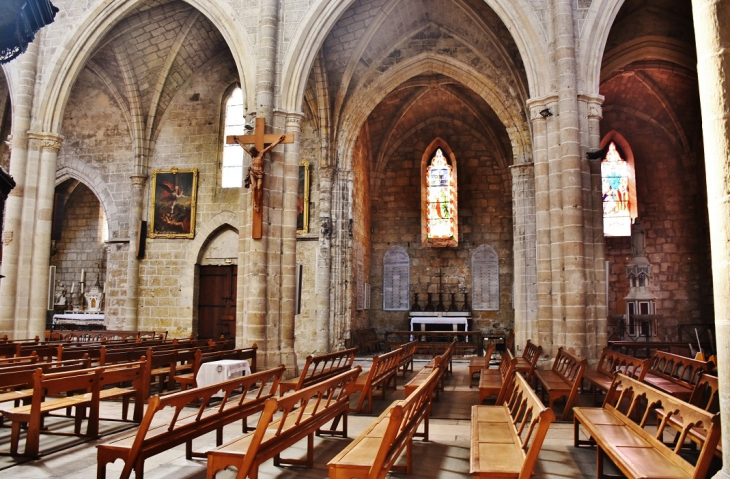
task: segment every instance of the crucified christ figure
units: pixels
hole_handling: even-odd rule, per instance
[[[281,135],[281,137],[260,152],[255,146],[248,148],[235,136],[232,138],[252,157],[252,162],[245,179],[245,188],[253,187],[253,203],[254,211],[259,212],[262,200],[262,191],[264,175],[263,162],[264,155],[275,147],[280,143],[285,140],[286,135]]]

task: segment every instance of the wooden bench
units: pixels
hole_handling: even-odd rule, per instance
[[[489,369],[490,365],[490,361],[493,354],[496,348],[496,344],[494,342],[490,342],[485,352],[484,357],[475,356],[470,359],[469,370],[469,374],[470,382],[469,387],[472,388],[473,387],[474,375],[479,372],[483,369]]]
[[[355,331],[357,338],[359,347],[361,352],[370,352],[381,351],[381,345],[383,342],[378,338],[376,330],[373,328],[368,328],[366,329],[359,329]]]
[[[244,360],[248,361],[252,372],[256,372],[256,358],[257,346],[255,343],[251,348],[247,348],[226,350],[202,352],[199,348],[194,351],[194,359],[191,371],[177,374],[177,370],[173,377],[174,381],[180,384],[182,390],[192,387],[197,387],[197,376],[200,369],[201,365],[209,362],[225,360]]]
[[[720,437],[720,414],[712,414],[618,372],[601,408],[574,407],[574,446],[595,445],[597,449],[597,478],[603,478],[604,457],[608,457],[627,478],[706,478],[712,457]],[[680,455],[684,441],[693,434],[692,430],[702,430],[706,438],[699,452],[699,456],[694,466]],[[669,419],[676,415],[681,416],[683,424],[676,446],[670,447],[663,442],[663,435]],[[655,430],[650,431],[645,429],[656,407],[661,407],[665,411],[670,411]],[[580,425],[589,436],[589,440],[581,440],[579,434]],[[630,417],[636,414],[642,414],[639,423]],[[638,409],[647,405],[643,414]]]
[[[648,369],[643,379],[644,382],[653,386],[684,401],[688,401],[701,374],[710,370],[710,366],[708,362],[696,360],[692,358],[660,351],[654,349],[648,363]]]
[[[298,377],[281,381],[279,394],[283,396],[285,392],[292,390],[299,390],[319,382],[347,371],[351,369],[353,364],[357,348],[352,348],[331,353],[307,357],[302,372]]]
[[[565,351],[563,347],[560,347],[551,370],[535,370],[534,375],[537,381],[548,395],[549,403],[549,407],[552,408],[555,400],[561,397],[566,397],[565,407],[561,416],[561,420],[567,420],[570,416],[571,409],[577,400],[579,390],[582,380],[583,373],[587,365],[587,360],[578,357]]]
[[[546,408],[528,384],[527,380],[519,374],[515,374],[508,400],[502,405],[488,406],[478,405],[472,406],[471,427],[470,472],[474,478],[511,478],[530,479],[550,424],[556,419],[551,408]]]
[[[482,404],[485,399],[492,395],[496,396],[496,405],[501,405],[506,398],[507,391],[511,389],[514,374],[516,373],[516,360],[510,350],[507,349],[502,352],[502,357],[499,369],[483,369],[479,381],[479,404]]]
[[[3,416],[12,422],[10,454],[18,455],[21,426],[27,424],[25,450],[23,455],[37,457],[39,453],[39,443],[43,416],[53,411],[76,407],[74,434],[80,435],[81,422],[86,416],[86,408],[89,408],[86,437],[98,437],[99,428],[100,400],[116,398],[122,398],[126,401],[123,406],[122,419],[126,419],[128,397],[135,396],[135,407],[134,420],[139,421],[142,415],[143,400],[142,396],[145,361],[121,365],[45,374],[41,368],[36,369],[33,378],[33,394],[30,404],[2,410]],[[133,382],[133,387],[106,387],[112,385]]]
[[[438,391],[443,391],[445,387],[445,379],[448,374],[453,374],[453,358],[456,348],[457,341],[453,340],[449,345],[444,352],[427,363],[424,367],[424,369],[430,369],[435,368],[438,366],[443,367],[443,374],[440,375],[438,383],[436,387],[436,396],[438,401]]]
[[[432,395],[438,381],[438,375],[444,373],[442,368],[432,369],[425,380],[404,400],[395,401],[362,433],[328,463],[329,479],[376,478],[384,478],[390,469],[411,474],[412,470],[412,443],[420,424],[424,423],[424,440],[428,442],[428,431],[427,424]],[[406,464],[402,466],[393,466],[405,448],[406,452]]]
[[[401,349],[396,350],[374,357],[371,368],[359,376],[352,387],[354,392],[358,391],[361,393],[356,407],[350,411],[358,413],[362,412],[366,400],[368,408],[363,411],[369,414],[372,410],[372,401],[373,389],[381,388],[382,392],[382,399],[385,399],[386,388],[392,381],[393,385],[393,389],[396,389],[396,383],[397,371]]]
[[[217,472],[231,466],[236,467],[238,472],[236,477],[240,479],[248,477],[257,478],[259,465],[273,456],[275,466],[290,464],[313,467],[313,441],[314,435],[326,434],[347,436],[347,417],[351,387],[361,370],[358,366],[351,370],[282,397],[267,399],[255,431],[208,452],[208,463],[207,478],[212,479]],[[307,454],[305,460],[282,459],[280,453],[305,437],[307,438]],[[332,421],[331,429],[326,430],[321,429]],[[336,430],[342,419],[342,431]]]
[[[717,377],[707,374],[702,374],[694,388],[688,403],[713,414],[720,412],[719,397],[719,385]],[[701,445],[706,439],[706,431],[700,428],[695,428],[690,431],[689,439],[696,443]],[[667,424],[676,430],[681,433],[683,426],[683,420],[681,416],[676,415],[672,415],[668,420]],[[656,408],[658,424],[663,420],[665,413],[663,408]],[[722,457],[722,451],[721,440],[719,440],[715,453],[718,457]]]
[[[35,373],[39,368],[46,374],[80,370],[91,368],[90,358],[86,357],[81,359],[75,360],[56,361],[47,363],[18,364],[0,369],[0,402],[4,402],[13,401],[15,407],[19,406],[21,401],[25,401],[29,399],[33,396],[33,391],[32,387]]]
[[[403,375],[405,379],[407,370],[413,371],[413,362],[417,347],[418,341],[415,340],[401,345],[402,352],[399,360],[398,369]]]
[[[396,349],[402,345],[413,340],[417,340],[416,357],[425,356],[432,358],[441,354],[456,340],[454,355],[458,357],[464,357],[476,355],[481,353],[483,344],[481,331],[429,331],[389,330],[384,333],[386,346],[388,350]]]
[[[528,339],[521,356],[516,357],[517,361],[516,370],[525,375],[528,381],[532,381],[532,377],[536,367],[537,362],[542,352],[542,347],[534,344]]]
[[[449,349],[430,362],[409,381],[404,385],[404,393],[406,398],[425,382],[426,382],[434,370],[438,370],[437,383],[434,389],[434,398],[437,402],[439,399],[439,394],[440,390],[443,390],[444,378],[448,365],[448,361],[453,352],[453,349]]]
[[[594,405],[596,401],[596,393],[598,389],[607,392],[613,382],[614,372],[621,372],[638,380],[642,381],[648,369],[648,360],[634,357],[626,355],[608,348],[604,348],[598,363],[596,370],[592,370],[586,369],[583,374],[583,379],[590,383],[592,391]]]
[[[186,458],[205,457],[205,454],[193,453],[192,440],[213,431],[217,432],[216,441],[219,446],[222,442],[222,427],[239,420],[243,421],[243,431],[247,431],[246,421],[249,416],[263,410],[265,401],[275,395],[280,380],[285,370],[283,365],[277,368],[233,379],[217,384],[150,398],[148,407],[139,428],[134,432],[115,441],[97,446],[97,479],[104,479],[106,475],[106,465],[122,458],[125,464],[120,478],[128,479],[134,470],[136,479],[143,479],[144,463],[146,459],[181,444],[186,444]],[[170,420],[160,424],[154,421],[156,414],[170,406],[174,411]],[[223,395],[221,402],[211,407],[206,407],[212,396],[222,391]],[[196,409],[185,410],[191,405]],[[234,395],[238,390],[242,392],[238,395]]]

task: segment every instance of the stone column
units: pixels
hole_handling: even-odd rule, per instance
[[[328,167],[319,169],[318,175],[319,183],[319,222],[320,226],[319,243],[319,252],[315,285],[315,292],[317,304],[316,344],[318,352],[329,352],[331,347],[330,340],[330,321],[331,259],[331,240],[333,231],[332,216],[332,188],[334,168]]]
[[[136,254],[139,223],[142,217],[144,202],[144,189],[146,184],[147,176],[142,174],[130,175],[131,188],[129,219],[129,243],[127,269],[127,285],[125,303],[125,310],[124,329],[129,330],[134,330],[138,329],[139,276],[139,261]]]
[[[284,160],[283,186],[284,190],[283,207],[283,215],[281,233],[282,242],[281,271],[281,337],[282,363],[297,376],[298,370],[295,351],[295,318],[296,292],[297,288],[296,279],[297,206],[298,184],[298,176],[300,157],[300,139],[302,114],[289,113],[286,118],[286,133],[294,134],[294,142],[286,145]]]
[[[565,346],[580,357],[587,357],[586,344],[586,284],[584,242],[583,193],[580,148],[580,127],[577,94],[576,42],[574,29],[573,2],[569,0],[553,0],[553,22],[555,38],[555,59],[558,75],[558,106],[557,117],[559,124],[560,165],[561,173],[562,228],[563,292],[563,307],[565,314],[562,319],[565,325]]]
[[[713,279],[719,384],[720,388],[720,410],[730,410],[730,340],[730,177],[730,125],[727,120],[730,115],[730,74],[730,31],[727,27],[730,22],[730,0],[693,0],[693,15],[698,61],[698,74],[701,105],[708,197]],[[723,450],[723,468],[714,478],[730,478],[730,449],[726,446]],[[730,444],[730,421],[723,417],[722,426],[722,441],[724,445]]]
[[[259,350],[261,367],[273,367],[281,362],[281,344],[279,316],[279,302],[281,293],[278,287],[269,292],[268,277],[277,278],[276,274],[270,271],[270,262],[281,262],[274,251],[269,251],[269,241],[272,237],[271,223],[273,210],[266,194],[276,185],[272,173],[272,159],[275,155],[272,150],[268,158],[264,158],[266,175],[264,182],[264,193],[262,239],[252,241],[250,228],[251,216],[250,211],[244,212],[243,216],[246,220],[246,227],[240,228],[239,265],[246,266],[242,276],[239,270],[239,290],[239,295],[242,299],[241,317],[243,336],[237,336],[239,345],[257,343]],[[271,130],[274,119],[274,97],[277,48],[278,0],[261,0],[260,8],[258,44],[257,42],[256,117],[264,119]],[[248,210],[252,209],[249,189],[242,189],[241,205]],[[270,310],[272,314],[271,322],[269,316]],[[275,305],[274,310],[269,309]]]
[[[607,315],[605,247],[605,242],[603,232],[603,217],[602,178],[600,164],[600,160],[587,160],[589,163],[588,167],[590,176],[589,183],[591,187],[590,203],[591,207],[590,212],[591,217],[586,219],[592,222],[593,238],[587,238],[587,241],[592,241],[593,254],[591,263],[587,263],[587,267],[594,272],[593,285],[593,292],[588,304],[592,306],[594,321],[593,330],[594,360],[607,344]],[[605,98],[599,94],[591,97],[587,97],[587,124],[588,138],[587,151],[595,151],[600,149],[601,136],[600,131],[600,121],[602,117],[602,104]]]
[[[51,240],[51,235],[55,190],[56,167],[57,159],[63,137],[50,133],[36,135],[32,133],[30,135],[40,139],[40,161],[38,175],[38,183],[35,207],[35,217],[32,243],[33,251],[30,262],[31,272],[28,326],[26,337],[43,336],[46,326],[46,320]]]
[[[6,334],[15,339],[24,339],[15,335],[16,321],[22,319],[17,313],[18,278],[22,265],[20,258],[21,234],[23,205],[26,192],[26,182],[28,163],[28,132],[31,127],[31,114],[38,57],[38,41],[30,44],[26,52],[17,59],[19,80],[13,97],[12,140],[9,172],[17,184],[10,194],[5,204],[4,227],[2,237],[3,249],[2,274],[6,277],[0,281],[0,334]],[[20,329],[24,332],[26,327],[24,323]]]
[[[537,339],[533,334],[538,332],[534,323],[537,317],[537,283],[535,199],[535,180],[534,165],[531,163],[515,164],[509,168],[512,174],[513,210],[514,274],[515,334],[515,343],[520,346],[526,343],[527,339]]]

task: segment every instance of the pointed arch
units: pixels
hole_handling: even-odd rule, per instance
[[[59,133],[63,119],[63,113],[76,79],[91,57],[95,49],[109,31],[145,0],[127,0],[115,2],[103,2],[90,11],[75,25],[69,25],[67,38],[59,44],[64,45],[48,63],[55,66],[48,76],[46,94],[41,100],[38,114],[42,131]],[[224,2],[212,2],[205,0],[184,0],[202,13],[219,30],[232,54],[238,71],[247,92],[255,91],[255,63],[246,29],[241,27],[238,12]],[[254,95],[245,95],[249,102],[253,101]]]
[[[82,183],[89,188],[99,201],[104,211],[106,218],[108,230],[107,233],[109,238],[121,238],[127,236],[126,231],[123,236],[119,225],[119,211],[117,207],[113,196],[106,182],[102,179],[101,175],[95,174],[89,174],[89,169],[87,165],[73,159],[68,161],[69,165],[58,170],[56,174],[55,187],[70,179],[76,180]]]

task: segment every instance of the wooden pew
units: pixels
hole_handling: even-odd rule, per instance
[[[457,341],[453,340],[442,354],[429,361],[424,367],[424,369],[431,369],[436,367],[440,364],[444,369],[443,374],[439,376],[439,381],[436,387],[437,392],[435,397],[438,401],[438,391],[443,391],[445,387],[445,379],[448,374],[453,374],[453,358],[456,348]],[[436,363],[438,358],[438,364]]]
[[[555,399],[565,396],[566,400],[565,406],[560,420],[567,420],[570,416],[571,409],[577,400],[577,396],[582,380],[583,373],[587,365],[587,360],[578,357],[569,353],[560,346],[551,370],[534,370],[534,376],[545,392],[547,392],[549,400],[549,407],[553,407]]]
[[[237,478],[258,477],[258,469],[261,463],[273,457],[275,466],[290,464],[313,467],[313,434],[329,434],[347,437],[347,418],[351,388],[361,369],[357,367],[351,370],[282,397],[267,399],[255,431],[208,452],[208,465],[207,478],[212,479],[217,472],[231,466],[237,467]],[[307,438],[307,456],[305,460],[282,459],[280,454],[289,447],[305,437]],[[321,429],[331,421],[332,425],[330,430]],[[342,431],[336,430],[342,419]]]
[[[556,419],[551,408],[546,408],[528,384],[527,380],[519,374],[515,374],[508,400],[503,405],[488,406],[478,405],[472,406],[471,427],[470,472],[474,478],[509,478],[530,479],[550,424]]]
[[[182,391],[163,396],[156,395],[151,398],[139,428],[134,432],[112,442],[97,446],[97,479],[106,478],[106,465],[120,459],[125,462],[120,478],[128,479],[134,470],[136,479],[143,479],[144,463],[146,459],[181,444],[186,444],[186,458],[205,457],[204,453],[193,452],[192,443],[194,439],[213,431],[217,433],[216,440],[217,446],[222,444],[222,427],[239,420],[243,421],[243,431],[247,431],[247,418],[263,409],[266,400],[274,396],[285,369],[283,365],[276,368],[233,379],[214,385]],[[156,414],[170,406],[174,411],[170,420],[160,424],[153,424]],[[208,400],[222,390],[224,395],[220,404],[207,408]],[[239,390],[243,392],[238,395],[233,394]],[[185,407],[195,407],[186,411]]]
[[[708,362],[696,360],[692,358],[660,351],[654,349],[648,363],[648,369],[643,379],[644,382],[653,386],[684,401],[688,401],[701,374],[710,370],[710,366]]]
[[[413,362],[417,347],[418,341],[415,340],[401,345],[402,353],[400,357],[398,366],[398,370],[402,372],[404,378],[405,378],[407,370],[413,371]]]
[[[279,393],[282,397],[285,392],[292,390],[296,391],[347,371],[351,369],[354,362],[355,355],[357,351],[357,347],[315,356],[310,355],[306,359],[305,364],[300,375],[294,378],[281,381]]]
[[[583,374],[583,379],[591,384],[594,405],[596,401],[596,391],[599,389],[605,392],[609,389],[612,383],[615,372],[621,372],[638,380],[642,381],[648,369],[648,360],[634,357],[626,355],[608,348],[604,348],[595,371],[586,369]]]
[[[79,359],[75,360],[57,361],[46,363],[19,364],[12,366],[6,366],[0,370],[0,392],[0,402],[13,401],[16,407],[20,405],[20,400],[25,401],[33,396],[33,380],[35,372],[40,368],[45,374],[80,370],[91,368],[91,363],[89,357]]]
[[[361,434],[327,464],[330,479],[375,478],[384,478],[390,470],[412,474],[412,442],[421,423],[427,424],[432,395],[438,381],[438,376],[443,373],[443,367],[430,370],[425,380],[403,400],[395,401]],[[406,452],[406,466],[393,466],[405,448]],[[428,430],[426,426],[423,439],[428,442]]]
[[[359,347],[361,352],[368,352],[381,351],[381,345],[383,342],[378,338],[376,330],[373,328],[367,328],[365,329],[358,329],[355,331],[357,338]]]
[[[393,389],[396,389],[396,383],[397,371],[401,349],[396,350],[374,357],[371,368],[358,377],[352,388],[353,392],[360,391],[360,396],[357,406],[351,412],[361,413],[360,412],[370,413],[372,410],[372,401],[373,389],[380,387],[382,391],[382,399],[385,399],[386,388],[392,381],[393,385]],[[367,402],[367,409],[363,409],[366,400]]]
[[[470,382],[469,387],[472,388],[473,387],[474,375],[479,372],[483,369],[490,369],[490,361],[493,354],[496,348],[496,344],[494,342],[490,342],[485,353],[483,358],[478,356],[470,358],[469,370],[469,374]]]
[[[694,388],[688,403],[710,413],[714,414],[720,412],[719,401],[719,385],[717,377],[707,374],[702,374]],[[690,431],[688,438],[694,442],[701,445],[706,439],[706,432],[698,427]],[[680,433],[684,427],[682,417],[674,414],[668,418],[667,424]],[[660,424],[666,414],[663,408],[657,408],[656,410],[658,425]],[[719,440],[715,453],[718,457],[722,457],[722,451],[721,440]]]
[[[405,398],[409,397],[413,392],[425,382],[426,382],[434,370],[438,370],[437,383],[434,389],[434,398],[437,402],[439,399],[439,392],[444,389],[444,377],[448,368],[448,361],[453,352],[453,348],[450,348],[430,362],[409,381],[405,384],[404,389]]]
[[[99,429],[99,401],[105,399],[135,397],[135,418],[141,418],[143,405],[142,394],[142,381],[145,369],[145,362],[141,361],[123,366],[119,365],[109,368],[102,367],[44,374],[43,369],[38,368],[33,375],[33,392],[30,404],[7,409],[0,410],[4,417],[12,422],[10,454],[18,455],[21,426],[27,424],[27,431],[24,456],[38,457],[42,420],[43,416],[53,411],[76,407],[74,435],[81,435],[81,422],[86,416],[86,408],[89,408],[88,420],[86,436],[97,437]],[[111,384],[118,384],[123,382],[133,382],[134,386],[130,388],[119,387],[105,388]],[[126,405],[122,413],[126,415]]]
[[[174,380],[180,384],[182,390],[192,387],[197,387],[197,376],[202,364],[214,361],[227,360],[245,360],[249,361],[249,365],[252,372],[256,372],[256,359],[257,345],[255,344],[250,348],[235,349],[203,352],[199,349],[195,349],[195,358],[193,364],[192,371],[187,373],[177,374],[174,375]]]
[[[536,367],[537,362],[542,352],[542,347],[534,344],[528,339],[521,356],[516,357],[517,361],[516,370],[525,375],[528,381],[532,381],[532,377]]]
[[[21,357],[0,358],[0,369],[10,366],[29,365],[38,363],[38,356],[35,352],[30,354],[32,355]]]
[[[601,408],[574,407],[574,445],[578,447],[584,445],[595,445],[597,449],[597,478],[602,478],[604,457],[608,457],[627,478],[653,478],[681,477],[702,479],[707,477],[709,466],[720,437],[720,416],[701,409],[618,372]],[[706,438],[700,449],[698,458],[694,466],[679,454],[686,439],[692,436],[694,430],[702,430]],[[669,419],[676,415],[682,416],[683,422],[677,445],[672,448],[661,441]],[[660,406],[672,414],[666,414],[656,430],[646,430],[655,409]],[[581,440],[579,434],[580,425],[589,436],[589,440]],[[647,405],[638,423],[630,417],[638,413]]]
[[[479,381],[479,404],[481,405],[486,398],[496,394],[496,405],[502,404],[508,391],[512,389],[513,376],[515,375],[517,361],[510,350],[508,349],[502,352],[502,357],[499,369],[483,369]]]

